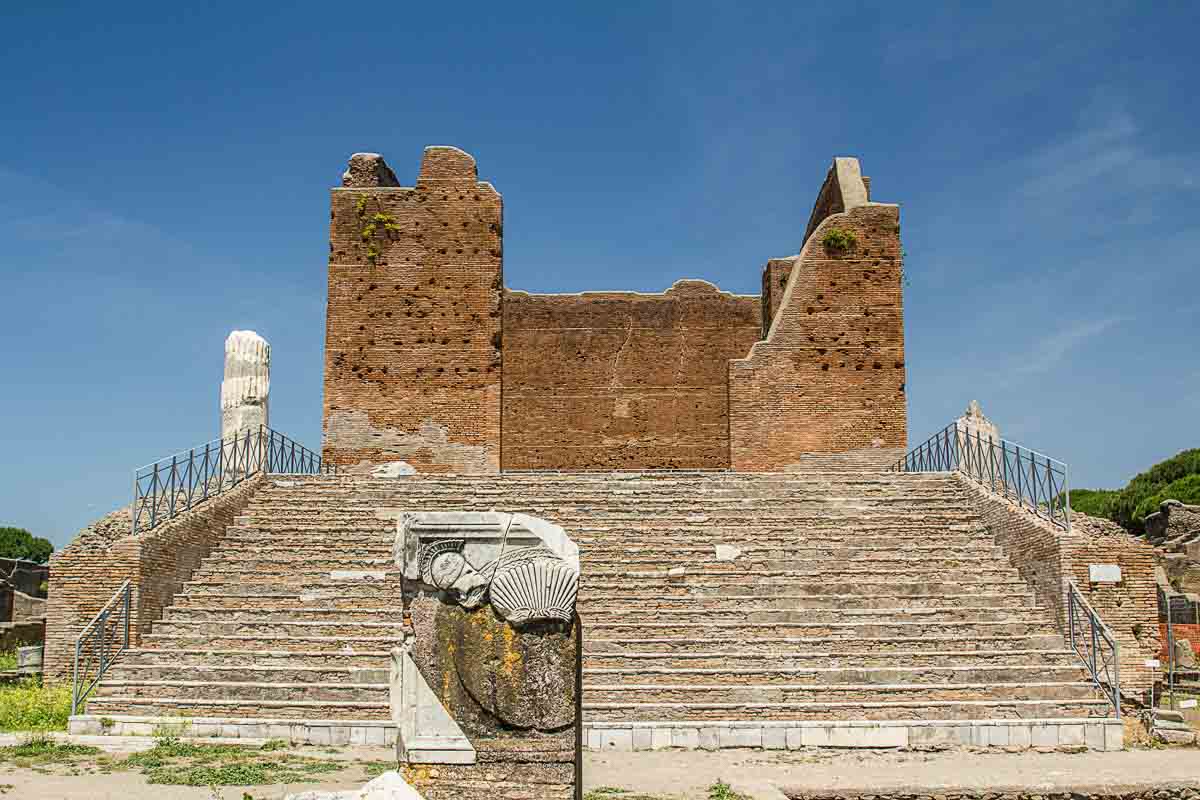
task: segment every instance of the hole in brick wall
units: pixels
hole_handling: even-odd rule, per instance
[[[437,370],[438,373],[442,373],[444,372],[444,368],[442,367],[438,367]]]
[[[368,291],[372,291],[376,289],[378,285],[373,283],[368,286]]]
[[[457,248],[456,251],[457,254],[461,254],[463,253],[463,249],[461,248]]]
[[[448,194],[443,194],[441,198],[444,201],[448,200]]]
[[[818,348],[817,351],[819,355],[823,355],[827,353],[825,348]]]
[[[365,327],[364,325],[360,325],[358,329],[360,330],[358,331],[365,331]]]
[[[385,312],[384,313],[385,317],[389,318],[393,316],[393,312],[389,311]]]
[[[807,307],[807,313],[811,315],[812,314],[813,314],[815,309],[811,306]]]
[[[475,201],[479,201],[481,199],[480,195],[476,194],[472,197]]]
[[[363,298],[363,294],[362,296],[361,294],[356,296],[356,301],[361,301]]]
[[[447,337],[443,337],[441,343],[446,346],[449,342],[449,338]]]
[[[449,223],[444,221],[442,223],[443,227],[448,227],[449,225]]]
[[[442,254],[446,254],[447,252],[447,248],[439,248],[439,253]]]
[[[901,393],[905,392],[906,384],[902,382],[899,386],[899,390]]]
[[[882,369],[882,364],[877,361],[873,363],[873,369]]]
[[[821,366],[822,371],[828,371],[829,369],[829,364],[824,362]]]
[[[895,363],[894,361],[894,368],[895,368],[899,369],[904,367],[904,362],[900,361],[896,361]]]

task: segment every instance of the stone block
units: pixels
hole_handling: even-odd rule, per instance
[[[240,738],[240,729],[238,725],[234,724],[220,724],[220,736],[223,738]]]
[[[201,738],[213,738],[220,735],[220,726],[215,724],[203,723],[194,723],[189,731],[190,735]],[[285,734],[277,738],[286,738]]]
[[[330,742],[334,745],[345,745],[350,743],[350,726],[332,726],[330,729]]]
[[[100,735],[104,733],[103,728],[99,720],[93,719],[70,719],[68,727],[69,733],[73,735]]]
[[[699,729],[699,748],[705,750],[716,750],[720,747],[718,729],[714,727],[705,727]]]
[[[724,748],[758,748],[762,746],[762,729],[757,727],[751,728],[719,728],[719,747]]]
[[[311,726],[307,726],[306,738],[309,743],[315,745],[332,745],[332,740],[330,727],[326,726]]]
[[[909,728],[909,746],[915,748],[946,748],[955,746],[959,743],[955,734],[955,726],[918,725]]]
[[[832,746],[831,728],[827,727],[806,727],[801,729],[802,733],[801,738],[802,746],[807,747],[827,747]]]
[[[700,731],[696,728],[676,728],[672,730],[672,746],[676,748],[689,749],[700,749]]]
[[[773,727],[764,727],[761,732],[761,746],[765,749],[773,749],[778,750],[787,748],[787,729],[782,727]]]
[[[386,738],[387,729],[381,726],[370,726],[364,728],[365,734],[364,744],[375,746],[383,745],[387,744]]]
[[[592,728],[585,729],[584,740],[585,748],[591,751],[598,751],[600,748],[600,735],[599,730]]]
[[[1118,751],[1124,749],[1124,729],[1123,724],[1105,724],[1105,751]]]
[[[672,746],[672,732],[670,728],[653,728],[652,735],[651,749],[655,750],[668,749]]]
[[[849,726],[849,727],[831,727],[829,738],[830,746],[852,748],[883,748],[908,747],[908,731],[906,727],[897,726],[881,727],[865,727]]]
[[[633,752],[633,732],[629,729],[603,729],[600,731],[601,737],[601,749],[605,751],[628,752]]]
[[[260,739],[267,738],[267,726],[264,724],[239,724],[239,738],[252,739]]]
[[[1017,724],[1009,726],[1009,745],[1013,747],[1018,747],[1022,749],[1028,749],[1031,745],[1031,727],[1026,724]]]
[[[1089,750],[1103,751],[1106,749],[1105,742],[1105,725],[1100,721],[1095,723],[1087,723],[1085,726],[1085,743]]]
[[[1039,723],[1031,724],[1030,730],[1032,747],[1057,747],[1058,743],[1058,725]]]
[[[1071,746],[1082,746],[1086,745],[1085,728],[1084,724],[1068,724],[1058,726],[1058,746],[1062,747]]]
[[[367,728],[360,726],[352,726],[350,729],[350,745],[365,745]]]
[[[632,730],[632,747],[634,751],[644,751],[652,749],[653,740],[652,733],[652,729],[639,727]]]
[[[128,722],[122,723],[122,727],[121,735],[132,736],[153,736],[155,733],[155,725],[150,723]]]
[[[796,750],[805,747],[803,739],[804,729],[800,728],[788,728],[786,731],[786,745],[788,750]]]

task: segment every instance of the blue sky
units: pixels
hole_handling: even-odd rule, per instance
[[[468,150],[505,197],[506,284],[527,290],[664,289],[679,277],[701,277],[736,292],[757,292],[764,261],[796,252],[818,187],[833,155],[859,156],[877,200],[901,202],[907,259],[906,322],[911,444],[917,444],[977,397],[1007,436],[1070,462],[1074,486],[1117,486],[1154,461],[1200,443],[1200,290],[1200,156],[1195,3],[1006,3],[990,9],[934,4],[690,3],[222,4],[5,4],[0,16],[0,225],[5,389],[0,396],[0,524],[20,525],[63,545],[82,524],[128,501],[131,468],[216,435],[223,336],[232,328],[255,328],[273,343],[272,426],[319,446],[329,189],[353,151],[382,151],[405,184],[412,181],[425,144],[453,144]]]

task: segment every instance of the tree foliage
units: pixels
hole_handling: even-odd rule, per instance
[[[1109,517],[1132,533],[1143,533],[1144,515],[1157,509],[1157,503],[1139,513],[1139,507],[1163,491],[1174,482],[1191,475],[1200,475],[1200,449],[1189,449],[1159,463],[1134,477],[1112,502]],[[1173,498],[1186,502],[1183,498]]]
[[[40,563],[47,563],[54,549],[53,545],[46,539],[39,537],[34,537],[28,530],[14,527],[0,527],[0,558],[12,558],[23,559]]]
[[[1077,511],[1091,516],[1103,518],[1110,518],[1112,503],[1119,494],[1119,490],[1093,489],[1070,489],[1070,504],[1073,511]]]
[[[1146,516],[1157,511],[1164,500],[1173,499],[1189,505],[1200,505],[1200,474],[1192,474],[1171,482],[1154,494],[1140,501],[1133,512],[1133,518],[1137,524],[1143,525]]]

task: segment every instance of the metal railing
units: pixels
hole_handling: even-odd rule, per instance
[[[1060,528],[1070,531],[1070,510],[1068,468],[1065,463],[1004,439],[987,438],[953,422],[911,451],[891,468],[894,472],[959,471],[992,492],[1005,497]]]
[[[126,580],[109,601],[76,638],[74,655],[71,714],[78,714],[82,705],[92,690],[97,685],[112,662],[129,647],[132,581]]]
[[[151,529],[209,498],[229,490],[259,473],[294,474],[315,474],[334,471],[332,466],[323,464],[320,455],[266,426],[259,426],[225,439],[218,439],[162,459],[135,470],[133,504],[131,510],[131,531],[135,533]]]
[[[1159,616],[1160,623],[1165,621],[1167,663],[1161,666],[1163,673],[1162,687],[1155,699],[1157,705],[1161,703],[1162,695],[1166,695],[1172,708],[1176,708],[1178,700],[1176,696],[1182,682],[1185,689],[1195,685],[1195,679],[1200,676],[1200,669],[1185,667],[1179,663],[1177,647],[1181,639],[1176,639],[1175,624],[1200,625],[1200,603],[1193,602],[1184,594],[1166,591],[1161,584],[1157,588]]]
[[[1086,601],[1074,581],[1068,581],[1067,606],[1068,639],[1071,647],[1085,664],[1095,685],[1114,706],[1116,719],[1121,717],[1119,666],[1119,645],[1113,633]]]

